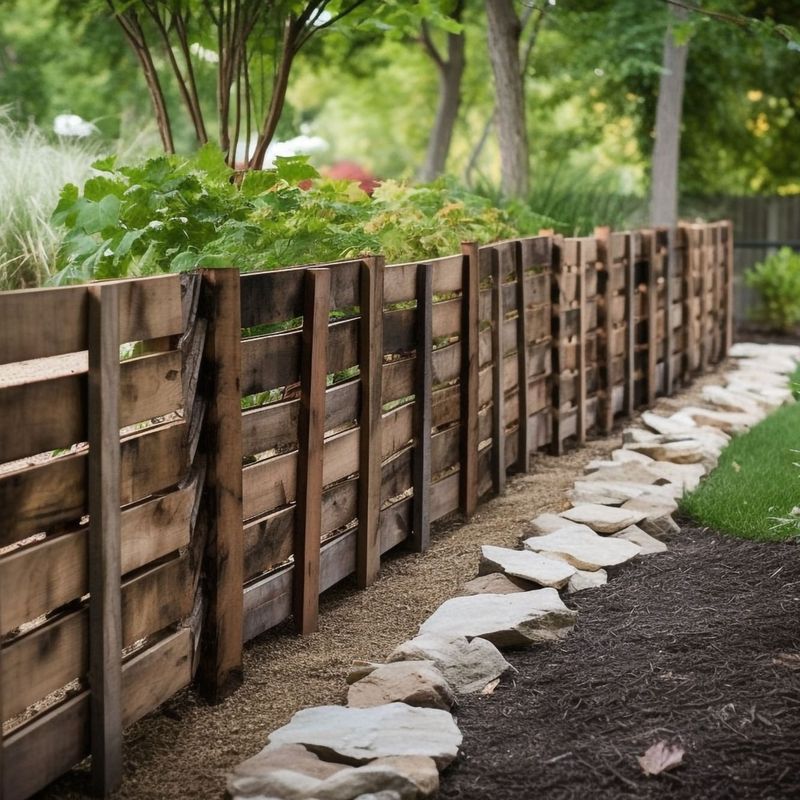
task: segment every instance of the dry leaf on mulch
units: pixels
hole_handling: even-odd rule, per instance
[[[640,765],[645,774],[650,775],[656,775],[679,766],[682,762],[685,751],[679,746],[675,745],[671,745],[664,741],[660,741],[650,747],[643,756],[639,756],[638,759]]]

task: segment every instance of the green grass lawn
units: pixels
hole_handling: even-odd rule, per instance
[[[680,508],[699,523],[742,538],[766,541],[777,541],[800,535],[800,519],[781,522],[800,501],[800,402],[781,407],[746,433],[733,439],[721,455],[717,468],[707,477],[696,491],[684,498]],[[800,368],[792,378],[800,381]]]

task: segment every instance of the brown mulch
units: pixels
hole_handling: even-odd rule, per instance
[[[687,527],[667,539],[671,552],[654,557],[640,557],[617,570],[607,586],[570,597],[566,603],[580,612],[574,632],[561,643],[508,654],[518,673],[500,684],[493,695],[464,699],[457,714],[464,737],[462,756],[443,776],[441,797],[503,800],[537,798],[793,798],[800,797],[800,545],[744,542],[708,530]],[[643,775],[636,758],[661,739],[685,749],[683,764],[654,778]]]

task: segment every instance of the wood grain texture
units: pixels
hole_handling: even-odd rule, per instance
[[[602,403],[599,413],[599,428],[602,433],[609,434],[613,426],[614,412],[612,399],[613,383],[611,372],[612,349],[614,340],[614,319],[611,309],[616,290],[612,276],[616,271],[612,269],[612,263],[610,253],[610,242],[611,232],[609,227],[596,227],[594,233],[597,244],[597,255],[604,277],[603,297],[604,305],[603,334],[602,342],[603,346],[600,359],[603,366],[601,379],[602,395]]]
[[[663,272],[664,286],[665,342],[667,358],[665,359],[664,390],[666,395],[671,396],[674,390],[675,378],[672,361],[672,355],[674,351],[674,331],[673,282],[671,278],[674,267],[674,263],[676,255],[675,242],[675,233],[674,228],[669,228],[664,233],[666,251]]]
[[[578,285],[579,320],[578,325],[577,396],[576,400],[577,410],[576,438],[579,445],[585,444],[587,429],[587,416],[586,412],[587,398],[587,371],[586,344],[589,325],[588,314],[588,272],[595,269],[591,259],[594,252],[594,242],[590,243],[582,239],[577,241]]]
[[[647,389],[646,402],[648,406],[654,404],[657,394],[657,377],[656,372],[658,361],[658,302],[657,263],[659,258],[655,231],[648,231],[643,234],[643,252],[647,265],[647,378],[646,383]]]
[[[492,360],[494,367],[492,375],[493,380],[492,393],[492,472],[493,488],[496,494],[501,494],[505,491],[506,471],[504,460],[505,444],[504,406],[505,398],[502,366],[504,359],[504,315],[502,305],[502,289],[503,271],[499,255],[495,249],[491,247],[493,293],[492,298]]]
[[[87,350],[88,346],[87,320],[89,297],[89,286],[77,286],[0,292],[0,318],[4,323],[3,335],[0,339],[0,364],[53,356]],[[110,282],[103,285],[118,285],[120,314],[119,319],[121,342],[140,341],[179,334],[183,331],[179,275],[167,275]]]
[[[626,312],[626,343],[625,347],[626,359],[625,408],[625,415],[632,418],[636,407],[635,381],[636,377],[635,357],[636,313],[636,267],[635,263],[637,246],[636,233],[631,232],[626,235],[625,242],[626,300],[625,306]]]
[[[430,537],[431,432],[432,426],[432,355],[433,333],[433,267],[429,264],[419,264],[417,270],[416,301],[416,366],[414,412],[414,439],[412,483],[413,487],[413,504],[411,533],[407,540],[409,548],[415,552],[423,552],[428,548]]]
[[[90,519],[89,538],[89,648],[91,785],[94,793],[105,796],[119,788],[122,780],[122,730],[121,669],[122,647],[120,514],[121,496],[120,418],[119,309],[119,286],[113,284],[89,286],[88,321],[88,507]]]
[[[305,275],[305,296],[299,420],[298,483],[294,551],[295,564],[293,588],[294,596],[293,604],[295,629],[305,636],[318,630],[320,557],[322,510],[322,464],[324,439],[328,325],[331,277],[329,270],[309,269]]]
[[[518,455],[516,465],[517,470],[524,473],[529,472],[531,447],[529,394],[527,390],[528,382],[529,341],[530,337],[528,329],[529,284],[527,278],[520,245],[516,243],[514,250],[514,259],[517,319],[516,339],[518,376]]]
[[[562,309],[559,301],[561,293],[561,284],[564,266],[564,238],[560,236],[554,236],[552,241],[551,262],[551,274],[553,278],[551,294],[553,304],[551,308],[552,329],[553,333],[551,350],[553,363],[553,367],[557,372],[561,372],[561,366],[558,360],[559,352],[559,339],[562,335]],[[564,436],[562,431],[561,416],[562,401],[561,392],[561,381],[556,378],[552,383],[551,421],[551,432],[550,451],[553,456],[560,456],[563,452],[563,446]]]
[[[199,673],[201,692],[212,702],[219,702],[235,690],[242,682],[242,595],[244,560],[243,545],[241,394],[241,324],[240,277],[236,269],[203,270],[204,290],[203,314],[208,320],[205,356],[209,393],[204,448],[207,461],[206,484],[207,517],[209,533],[204,562],[204,567],[208,588],[208,610],[203,632]]]
[[[379,526],[381,469],[380,460],[383,353],[382,347],[383,291],[384,260],[379,255],[365,259],[360,273],[359,361],[362,396],[359,449],[359,520],[356,561],[356,577],[360,589],[370,585],[377,579],[380,568]]]

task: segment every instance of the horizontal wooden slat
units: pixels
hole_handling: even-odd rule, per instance
[[[8,718],[70,682],[85,675],[88,668],[88,607],[56,617],[6,645],[3,650],[4,678],[2,685],[4,715]],[[127,647],[146,636],[153,634],[188,616],[191,611],[193,582],[188,557],[184,555],[152,568],[124,582],[122,588],[123,647]]]
[[[382,380],[382,402],[387,403],[414,394],[414,381],[415,357],[410,357],[384,364]],[[461,342],[457,342],[434,350],[432,354],[432,382],[435,387],[455,380],[460,377],[461,363]]]
[[[436,433],[431,438],[431,473],[434,477],[440,472],[460,462],[460,450],[459,445],[460,427],[455,425]]]
[[[5,546],[57,524],[75,521],[87,513],[87,491],[86,478],[87,450],[78,453],[56,458],[44,463],[0,476],[0,508],[4,520],[0,526],[0,546]],[[179,483],[186,470],[187,457],[185,440],[186,424],[180,421],[150,429],[122,440],[121,451],[121,502],[126,505]]]
[[[394,265],[386,265],[384,275],[384,303],[388,305],[416,299],[416,286],[417,262]],[[433,266],[432,281],[434,295],[449,294],[461,291],[462,285],[463,256],[459,254],[425,261]]]
[[[0,292],[0,318],[3,322],[3,334],[0,338],[0,364],[4,364],[86,350],[88,346],[87,320],[88,286],[79,286]],[[124,343],[176,335],[183,331],[179,274],[120,281],[120,341]]]
[[[245,411],[242,416],[243,455],[252,455],[280,447],[296,444],[298,440],[298,418],[300,399],[295,399]],[[325,397],[325,430],[328,431],[347,423],[358,419],[360,412],[360,381],[356,379],[336,384],[327,389]]]
[[[417,337],[416,322],[416,309],[401,309],[393,311],[384,312],[383,325],[383,340],[384,354],[408,352],[415,349]],[[432,335],[434,339],[459,333],[461,325],[462,309],[462,302],[459,298],[432,304]]]
[[[5,764],[14,764],[14,769],[3,771],[3,796],[5,800],[23,800],[48,784],[89,754],[89,692],[85,691],[37,717],[7,737],[2,743]],[[183,628],[125,663],[122,670],[123,688],[122,700],[123,724],[130,725],[163,703],[191,681],[192,644],[190,631]]]
[[[297,451],[264,460],[243,468],[243,507],[244,519],[248,520],[274,509],[292,502],[296,499]],[[359,436],[359,429],[355,428],[327,438],[324,445],[323,466],[323,484],[328,485],[357,472],[359,452],[358,448]]]
[[[0,460],[12,461],[88,440],[87,406],[87,377],[85,373],[35,381],[18,385],[0,387]],[[174,411],[182,405],[181,356],[180,351],[171,351],[123,361],[120,367],[120,426],[124,427]]]
[[[292,268],[246,273],[241,275],[241,323],[243,328],[278,323],[303,316],[304,277],[307,267]],[[313,265],[314,269],[331,268],[331,310],[341,310],[357,307],[359,303],[359,272],[362,263],[361,259]]]
[[[432,485],[430,498],[430,517],[432,522],[437,520],[458,508],[459,494],[459,472],[457,471],[452,474],[440,480]]]
[[[241,394],[245,396],[299,382],[302,331],[297,330],[288,333],[274,334],[244,339],[242,343],[242,367]],[[358,364],[358,319],[348,319],[330,325],[327,352],[327,369],[329,373],[338,372]]]
[[[88,531],[85,527],[69,533],[50,537],[39,543],[13,551],[0,559],[0,586],[3,590],[3,603],[0,607],[0,634],[5,633],[88,592],[87,561],[88,557],[87,540]],[[193,483],[185,488],[123,510],[121,517],[121,550],[122,574],[126,574],[187,545],[190,539],[190,520],[197,486]]]

